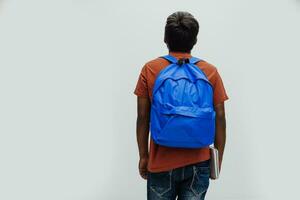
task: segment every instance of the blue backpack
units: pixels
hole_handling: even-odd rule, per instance
[[[215,130],[215,112],[213,104],[213,88],[211,84],[204,73],[199,67],[195,65],[200,59],[193,57],[186,59],[177,60],[174,56],[168,55],[161,57],[171,62],[168,66],[159,72],[155,81],[153,90],[152,99],[150,119],[150,130],[153,141],[157,144],[168,147],[197,148],[206,147],[210,145],[214,142]]]

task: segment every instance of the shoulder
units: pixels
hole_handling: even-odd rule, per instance
[[[152,59],[146,62],[144,66],[144,67],[149,69],[150,68],[155,68],[155,67],[168,64],[168,61],[163,58],[159,57]]]
[[[160,70],[169,65],[169,62],[166,60],[160,57],[159,57],[152,59],[146,62],[143,67],[142,71],[145,73],[152,74],[152,75],[156,75]]]
[[[202,61],[199,61],[196,65],[205,73],[208,78],[208,79],[212,79],[217,72],[217,67],[214,65],[204,60],[200,60]]]

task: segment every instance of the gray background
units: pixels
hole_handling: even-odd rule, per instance
[[[48,0],[0,0],[0,157],[0,200],[87,200],[146,199],[146,182],[139,177],[137,169],[138,156],[135,135],[136,99],[133,92],[141,68],[146,61],[168,53],[163,41],[163,30],[166,17],[175,11],[182,10],[191,12],[199,21],[201,27],[197,44],[192,53],[214,64],[220,72],[230,100],[226,102],[227,120],[227,144],[221,178],[212,183],[206,199],[251,200],[299,199],[298,185],[300,163],[298,158],[299,122],[299,100],[300,34],[300,0],[278,0],[176,1],[144,1]]]

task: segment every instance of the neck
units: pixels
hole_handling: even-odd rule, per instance
[[[169,54],[176,57],[191,57],[191,53],[189,52],[185,52],[173,51],[169,51]]]
[[[178,53],[191,54],[191,51],[186,52],[184,51],[173,51],[169,50],[169,53]]]

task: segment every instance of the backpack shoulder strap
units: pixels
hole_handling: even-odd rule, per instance
[[[177,58],[176,58],[173,56],[169,54],[170,55],[161,56],[161,58],[163,58],[167,60],[171,63],[173,64],[177,64],[178,62]],[[192,57],[190,58],[189,59],[189,63],[194,64],[195,64],[200,61],[202,60],[196,57]]]
[[[196,57],[191,57],[189,60],[189,61],[191,64],[195,64],[200,61],[202,60]]]

